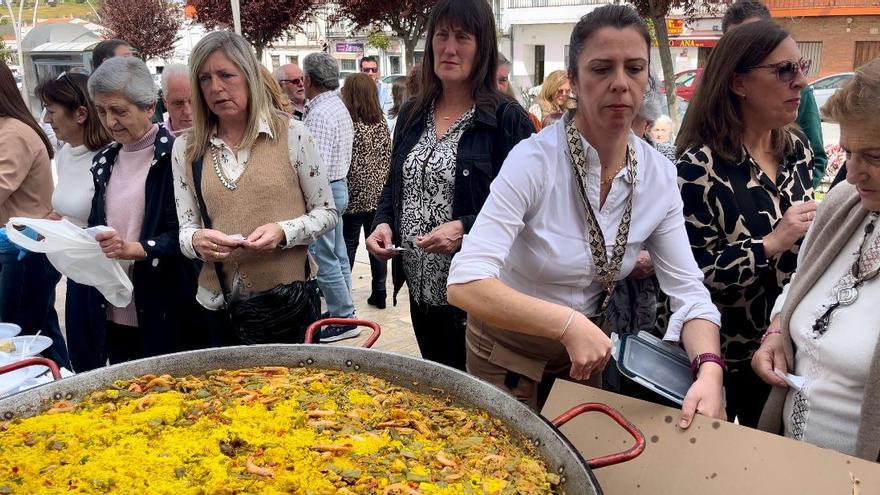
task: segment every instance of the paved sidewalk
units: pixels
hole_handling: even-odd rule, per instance
[[[373,348],[394,352],[418,356],[420,355],[411,324],[408,294],[406,286],[401,291],[398,298],[398,306],[392,306],[392,290],[390,264],[387,278],[388,292],[387,308],[382,311],[366,303],[371,291],[371,278],[368,257],[362,238],[352,273],[353,297],[358,318],[374,321],[380,324],[383,333]],[[63,332],[64,332],[64,313],[66,293],[66,282],[63,278],[56,288],[56,306]],[[366,329],[361,337],[355,340],[348,340],[327,345],[337,345],[348,346],[357,345],[368,337],[369,333]]]

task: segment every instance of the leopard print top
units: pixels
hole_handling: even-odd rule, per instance
[[[375,211],[390,168],[391,138],[387,124],[384,120],[373,124],[367,124],[360,122],[354,122],[354,136],[352,152],[352,159],[347,178],[349,197],[349,204],[345,213],[362,213]]]
[[[730,364],[748,361],[759,346],[759,338],[769,324],[769,316],[776,298],[795,270],[800,241],[791,249],[768,259],[764,254],[762,238],[752,234],[745,222],[723,162],[706,146],[692,146],[680,156],[677,163],[687,231],[695,258],[705,277],[704,281],[722,315],[722,353]],[[791,131],[792,151],[781,162],[775,182],[764,173],[744,148],[738,167],[749,167],[750,172],[747,187],[757,210],[762,231],[768,232],[778,224],[785,212],[793,203],[812,199],[812,152],[804,137]]]

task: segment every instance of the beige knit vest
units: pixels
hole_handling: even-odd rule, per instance
[[[279,119],[274,140],[262,133],[253,148],[245,170],[237,181],[235,190],[230,190],[223,185],[218,177],[210,153],[204,156],[201,189],[208,214],[212,222],[212,228],[230,235],[241,234],[246,237],[258,227],[270,223],[297,218],[306,212],[303,195],[297,175],[289,158],[287,124]],[[232,290],[235,273],[240,277],[241,289],[246,292],[260,292],[272,289],[277,285],[305,280],[305,268],[307,260],[307,246],[297,246],[286,249],[278,249],[274,252],[259,254],[240,249],[233,252],[222,265],[227,290]],[[204,263],[199,278],[199,286],[216,291],[220,290],[214,263]],[[190,183],[194,185],[191,167],[186,170]]]

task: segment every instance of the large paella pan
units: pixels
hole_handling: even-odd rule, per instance
[[[499,390],[457,370],[410,357],[373,350],[307,345],[247,346],[194,351],[136,361],[81,374],[0,400],[0,493],[122,493],[137,492],[218,494],[253,493],[458,495],[463,494],[601,494],[591,469],[633,458],[645,447],[639,433],[620,416],[598,404],[588,404],[550,423]],[[585,462],[555,427],[586,410],[603,410],[635,436],[637,444],[627,452]]]

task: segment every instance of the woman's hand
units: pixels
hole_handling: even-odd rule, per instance
[[[446,254],[453,254],[460,248],[464,233],[464,228],[463,224],[459,219],[439,225],[426,235],[416,238],[416,246],[429,253]]]
[[[224,233],[216,230],[208,229],[198,229],[193,236],[192,243],[194,249],[204,261],[213,262],[221,262],[228,257],[230,253],[241,246],[242,242],[233,239]]]
[[[758,376],[766,383],[773,386],[787,387],[785,381],[775,374],[773,370],[778,369],[785,373],[789,372],[783,348],[783,336],[780,334],[771,334],[766,337],[764,341],[754,355],[751,361],[752,368]]]
[[[384,263],[400,253],[392,249],[393,244],[392,239],[392,232],[391,227],[386,223],[378,225],[372,233],[367,237],[365,241],[368,252]]]
[[[270,252],[274,250],[286,240],[286,236],[282,228],[277,223],[270,223],[259,227],[253,231],[241,245],[244,249],[261,253]]]
[[[806,234],[810,227],[814,218],[817,207],[817,202],[811,201],[796,203],[789,207],[778,224],[771,233],[764,238],[764,247],[766,256],[772,256],[791,249],[797,241],[801,239]]]
[[[53,211],[48,215],[47,215],[46,219],[54,221],[59,221],[63,219],[63,216],[62,216],[57,213]]]
[[[573,320],[562,337],[561,342],[565,347],[569,355],[572,364],[570,374],[572,379],[581,381],[586,380],[594,373],[602,373],[611,355],[611,340],[603,331],[580,312],[575,312]]]
[[[699,370],[697,379],[690,387],[683,403],[681,416],[678,426],[683,429],[689,428],[696,413],[719,419],[727,420],[722,391],[723,381],[723,369],[717,364],[709,362],[702,365]]]
[[[634,279],[639,280],[648,278],[654,274],[653,260],[647,250],[642,250],[638,256],[636,262],[636,264],[629,276]]]
[[[99,243],[104,254],[110,259],[127,260],[142,260],[146,258],[146,253],[142,245],[138,242],[134,242],[124,241],[115,230],[110,231],[97,234],[95,238]]]

